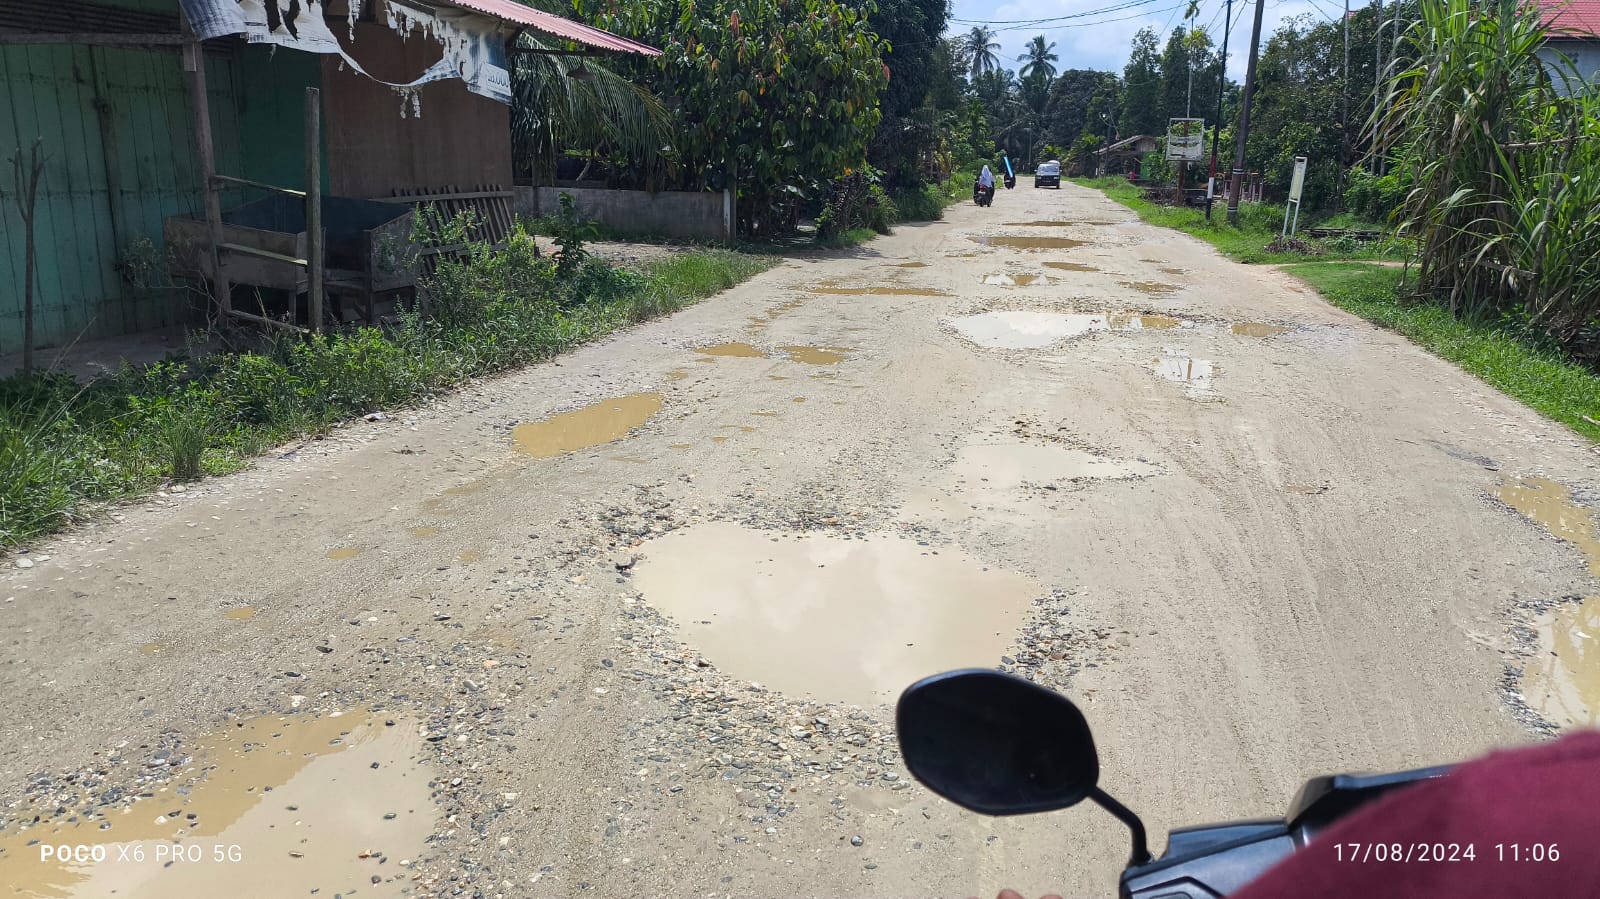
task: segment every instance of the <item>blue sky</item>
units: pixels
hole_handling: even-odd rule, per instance
[[[1093,14],[1068,22],[1034,25],[996,24],[1003,66],[1016,70],[1016,58],[1036,33],[1057,44],[1058,68],[1087,68],[1120,71],[1126,61],[1133,34],[1148,25],[1162,35],[1162,44],[1173,28],[1182,25],[1187,0],[1148,0],[1122,10]],[[1128,4],[1131,0],[1059,0],[954,0],[950,33],[959,34],[970,30],[969,20],[1013,22],[1074,15]],[[1317,18],[1337,20],[1343,9],[1343,0],[1259,0],[1266,3],[1263,24],[1263,42],[1286,18],[1308,13]],[[1235,0],[1233,7],[1234,26],[1229,47],[1229,74],[1237,80],[1243,77],[1254,8],[1249,0]],[[1217,44],[1221,44],[1224,0],[1201,0],[1196,23],[1210,32]],[[1368,0],[1352,0],[1352,10],[1367,4]]]

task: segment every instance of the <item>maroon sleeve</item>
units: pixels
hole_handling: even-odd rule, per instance
[[[1591,899],[1600,895],[1600,731],[1585,731],[1548,743],[1496,753],[1462,765],[1446,777],[1403,789],[1344,819],[1231,899],[1314,899],[1444,897],[1448,899],[1502,899],[1516,897]]]

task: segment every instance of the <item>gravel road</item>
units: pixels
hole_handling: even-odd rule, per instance
[[[1115,820],[1093,808],[1001,821],[963,813],[909,782],[894,747],[889,704],[901,680],[960,664],[1004,666],[1071,694],[1097,729],[1105,789],[1144,816],[1157,846],[1171,826],[1280,813],[1303,778],[1332,771],[1404,768],[1457,759],[1585,721],[1526,700],[1524,669],[1542,655],[1538,624],[1575,597],[1595,594],[1599,564],[1534,521],[1537,503],[1593,504],[1597,456],[1585,442],[1405,341],[1332,308],[1283,271],[1229,263],[1196,239],[1144,225],[1099,194],[1068,185],[1058,192],[1020,189],[853,250],[791,260],[727,293],[548,363],[272,453],[247,473],[173,489],[12,559],[0,579],[0,881],[20,895],[237,896],[961,897],[1011,887],[1112,896],[1128,838]],[[204,860],[41,863],[37,844],[156,845],[172,835],[204,849]]]

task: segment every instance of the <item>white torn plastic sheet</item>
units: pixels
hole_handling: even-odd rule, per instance
[[[323,4],[317,0],[181,0],[198,36],[204,39],[243,33],[249,42],[283,46],[307,52],[337,55],[360,74],[401,91],[409,105],[420,116],[420,102],[415,89],[425,84],[449,78],[460,78],[471,91],[510,105],[512,96],[504,44],[506,38],[499,20],[453,8],[441,8],[430,11],[388,0],[350,0],[351,41],[354,45],[354,23],[362,6],[378,3],[379,20],[404,37],[417,33],[437,41],[443,49],[441,59],[410,82],[389,82],[372,76],[340,43],[322,16]]]
[[[452,8],[439,8],[429,12],[400,3],[381,0],[385,8],[387,25],[406,38],[419,31],[443,46],[443,58],[419,78],[405,86],[415,86],[448,78],[461,78],[471,91],[508,104],[512,102],[511,87],[504,46],[506,38],[498,20]]]

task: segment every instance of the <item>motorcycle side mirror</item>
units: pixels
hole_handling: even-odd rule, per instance
[[[1135,815],[1098,787],[1099,761],[1090,727],[1080,710],[1064,696],[1023,679],[991,670],[969,669],[930,676],[905,689],[896,708],[896,727],[902,755],[910,772],[932,791],[969,810],[995,816],[1026,814],[1064,809],[1090,798],[1125,822],[1133,831],[1132,865],[1150,861],[1143,825]]]

